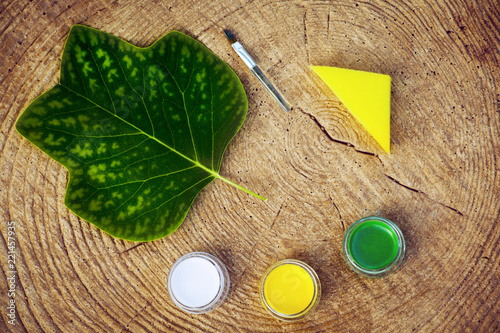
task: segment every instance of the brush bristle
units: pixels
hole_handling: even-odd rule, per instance
[[[227,29],[225,29],[224,32],[227,38],[230,42],[231,43],[236,43],[237,41],[233,34]]]

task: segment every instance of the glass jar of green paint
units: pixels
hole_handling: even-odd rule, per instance
[[[385,276],[391,273],[397,269],[403,260],[405,252],[405,241],[402,233],[398,226],[388,219],[376,216],[368,216],[357,221],[348,229],[344,237],[343,244],[343,251],[344,257],[348,265],[358,274],[365,277],[376,278]]]

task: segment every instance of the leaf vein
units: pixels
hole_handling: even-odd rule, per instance
[[[156,138],[143,131],[139,128],[125,120],[119,117],[103,107],[97,104],[88,98],[77,93],[77,92],[66,86],[62,85],[62,86],[71,91],[77,95],[89,101],[97,106],[115,117],[131,127],[141,132],[146,136],[150,138],[174,152],[187,160],[191,163],[213,175],[214,177],[222,179],[222,177],[218,173],[213,170],[206,167],[197,161],[195,161],[173,148]]]
[[[108,49],[107,49],[115,58],[125,79],[125,80],[129,86],[136,95],[141,98],[142,103],[145,109],[145,111],[148,116],[151,125],[152,131],[152,135],[155,136],[155,131],[153,123],[148,109],[143,96],[138,93],[133,87],[127,79],[127,76],[122,66],[120,61],[114,52]]]
[[[196,168],[195,166],[187,168],[186,168],[179,170],[173,171],[168,173],[150,177],[146,179],[116,184],[104,187],[95,187],[99,190],[104,190],[126,185],[138,183],[145,183],[151,180],[157,179],[159,178],[166,177],[189,170]]]
[[[99,139],[104,138],[108,138],[121,137],[128,136],[143,135],[143,133],[127,133],[115,135],[100,135],[96,136],[90,135],[80,135],[73,133],[54,128],[46,126],[47,129],[55,132],[59,132],[65,134],[71,135],[78,138],[95,138]]]
[[[214,176],[210,175],[204,178],[187,188],[183,191],[173,196],[169,199],[165,201],[161,204],[154,208],[150,210],[145,212],[133,219],[134,220],[139,218],[146,214],[147,214],[155,210],[158,210],[163,206],[168,203],[172,200],[176,198],[178,199],[180,196],[194,187],[201,183],[207,179]]]
[[[101,77],[101,81],[102,81],[113,107],[114,113],[116,116],[116,108],[113,100],[111,96],[110,92],[102,75],[101,71],[92,51],[92,50],[85,45],[80,43],[83,47],[87,49],[92,57],[93,61],[95,64],[100,77]]]
[[[102,158],[91,160],[92,163],[104,160],[107,160],[112,157],[116,157],[121,155],[126,154],[131,151],[137,148],[143,144],[145,142],[149,140],[149,138],[146,138],[146,139],[140,142],[136,145],[132,146],[129,148],[123,151],[116,154],[112,154]]]
[[[167,66],[160,64],[160,66],[165,67],[165,68],[168,72],[177,86],[182,96],[183,102],[183,108],[185,112],[187,120],[187,126],[188,126],[195,155],[196,162],[198,162],[199,161],[195,143],[190,122],[189,113],[188,115],[186,104],[185,91],[182,91],[174,76],[172,74]],[[189,85],[190,79],[187,86],[186,85],[186,90]]]
[[[42,118],[41,119],[45,121],[53,117],[58,117],[62,115],[65,115],[73,113],[78,112],[84,111],[96,108],[96,106],[92,106],[92,107],[85,108],[73,110],[65,112],[62,112],[51,114],[49,116]]]

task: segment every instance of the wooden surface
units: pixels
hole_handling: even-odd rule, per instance
[[[145,1],[4,0],[0,2],[0,237],[0,331],[27,332],[214,332],[320,332],[500,331],[500,66],[500,9],[496,0],[390,1],[193,1]],[[226,152],[221,174],[270,199],[266,204],[218,180],[201,192],[182,226],[169,237],[149,243],[133,243],[112,238],[70,212],[63,204],[68,172],[18,134],[13,127],[17,118],[33,99],[56,84],[62,50],[71,25],[78,23],[98,28],[145,47],[172,29],[190,34],[231,65],[241,79],[250,101],[247,121]],[[312,71],[308,65],[328,65],[388,74],[392,77],[392,155],[385,154]],[[341,246],[344,232],[354,221],[369,214],[378,214],[391,219],[401,227],[407,242],[407,255],[400,270],[385,279],[371,280],[358,277],[343,261]],[[318,309],[309,318],[294,324],[279,322],[266,313],[258,298],[258,282],[268,266],[283,258],[303,259],[317,271],[324,289]],[[178,257],[192,251],[206,251],[219,257],[229,270],[232,285],[227,300],[218,310],[202,315],[189,315],[174,307],[166,288],[167,272]],[[293,111],[285,114],[234,54],[221,29],[230,28],[293,105]],[[16,326],[8,324],[7,222],[16,221]]]

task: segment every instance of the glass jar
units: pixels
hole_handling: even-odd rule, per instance
[[[368,216],[357,221],[350,227],[345,234],[343,241],[343,252],[345,260],[350,267],[357,273],[362,276],[372,278],[376,278],[385,276],[395,271],[400,265],[403,260],[405,253],[405,241],[402,233],[398,226],[391,221],[382,217],[374,216]]]
[[[222,304],[227,296],[230,286],[230,279],[227,269],[221,261],[212,255],[202,252],[192,252],[183,256],[176,261],[169,272],[167,284],[168,291],[172,300],[178,307],[187,312],[197,314],[205,313],[214,310]]]
[[[310,266],[299,260],[287,259],[278,262],[268,268],[261,281],[260,288],[260,294],[261,300],[266,310],[273,316],[278,319],[286,321],[293,321],[302,319],[313,312],[319,302],[321,295],[321,286],[320,281],[316,273]]]

